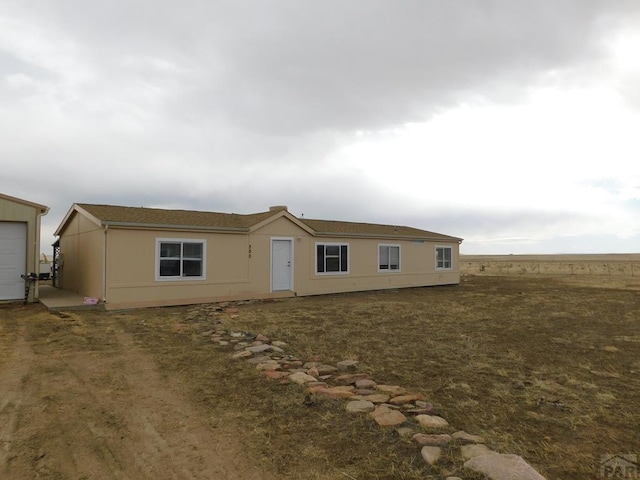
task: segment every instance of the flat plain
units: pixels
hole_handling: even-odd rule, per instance
[[[0,478],[56,478],[381,479],[443,479],[448,475],[479,479],[462,470],[455,449],[446,450],[442,462],[432,468],[423,463],[418,445],[399,437],[394,428],[381,429],[366,415],[347,414],[342,401],[326,400],[307,402],[303,387],[266,379],[249,363],[232,359],[233,345],[218,346],[207,332],[221,325],[230,331],[249,331],[287,343],[286,351],[303,360],[333,364],[344,359],[359,360],[359,369],[381,383],[394,384],[425,394],[454,428],[483,436],[492,450],[520,455],[549,480],[598,478],[600,463],[607,455],[640,453],[640,295],[636,278],[579,276],[464,276],[459,286],[419,288],[245,303],[220,310],[214,305],[147,309],[118,312],[48,312],[39,306],[0,306]]]

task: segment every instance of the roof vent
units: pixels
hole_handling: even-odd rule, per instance
[[[284,205],[279,205],[275,206],[270,206],[269,209],[270,212],[274,212],[284,210],[284,211],[288,211],[288,207]]]

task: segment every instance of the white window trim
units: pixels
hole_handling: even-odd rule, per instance
[[[453,269],[454,264],[453,247],[452,247],[448,245],[436,245],[434,250],[434,254],[435,270],[444,271],[449,271]],[[451,263],[450,267],[438,267],[438,249],[449,249],[451,253]]]
[[[401,271],[402,266],[402,262],[401,255],[402,257],[401,248],[401,244],[378,244],[378,249],[377,268],[378,273],[397,273]],[[380,269],[380,247],[398,247],[398,269]]]
[[[315,275],[320,276],[348,275],[350,272],[350,268],[351,264],[350,259],[351,254],[350,251],[350,243],[330,242],[316,242],[314,250],[314,269]],[[318,261],[318,257],[317,250],[319,245],[328,246],[340,246],[338,247],[347,246],[347,271],[329,272],[318,272],[317,269]],[[325,265],[326,267],[326,260]],[[326,247],[325,250],[326,253]]]
[[[207,242],[205,239],[183,238],[156,238],[155,259],[155,280],[162,282],[174,282],[197,281],[206,280],[207,248]],[[175,276],[174,277],[160,276],[160,247],[161,243],[170,243],[168,242],[178,243],[176,242],[187,243],[201,243],[203,246],[202,271],[202,275],[200,276],[179,277]]]

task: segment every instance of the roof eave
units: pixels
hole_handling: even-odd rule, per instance
[[[104,220],[100,222],[103,226],[127,228],[152,229],[156,230],[160,229],[165,230],[178,230],[201,231],[218,231],[228,233],[249,233],[249,228],[230,227],[210,226],[189,225],[155,224],[135,222],[121,222]]]
[[[95,217],[82,208],[75,202],[70,208],[61,222],[55,231],[53,235],[56,236],[60,236],[60,235],[70,220],[74,213],[81,213],[91,220],[94,223],[99,226],[101,225],[100,220]]]
[[[40,215],[45,215],[49,212],[50,208],[47,206],[33,202],[29,201],[16,197],[5,194],[0,193],[0,198],[27,206],[32,207],[40,211]]]
[[[374,238],[388,240],[392,239],[399,240],[421,241],[438,242],[448,242],[461,243],[463,239],[455,237],[451,237],[443,238],[439,237],[417,236],[395,235],[373,234],[335,233],[337,232],[315,232],[313,236],[322,237],[358,238]]]

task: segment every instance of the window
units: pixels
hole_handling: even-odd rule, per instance
[[[400,245],[379,245],[378,266],[378,271],[396,271],[400,270]]]
[[[168,280],[183,279],[188,279],[192,280],[205,278],[205,258],[206,242],[202,240],[158,239],[157,239],[156,248],[156,279],[164,279]]]
[[[452,269],[452,247],[436,247],[436,269]]]
[[[329,274],[334,273],[348,273],[348,244],[316,244],[316,273],[321,274],[325,273]]]

